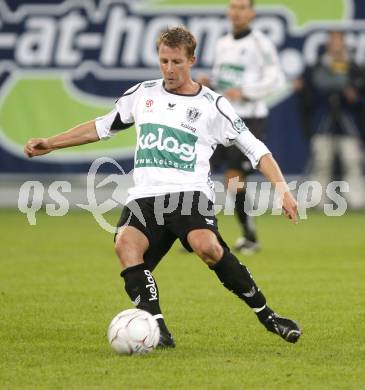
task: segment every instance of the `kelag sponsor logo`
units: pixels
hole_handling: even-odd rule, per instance
[[[144,167],[174,168],[187,171],[194,171],[196,160],[195,146],[197,139],[196,135],[174,128],[162,125],[149,123],[140,125],[140,134],[135,161],[135,168]]]

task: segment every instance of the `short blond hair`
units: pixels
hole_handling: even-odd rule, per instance
[[[195,38],[190,31],[189,31],[183,26],[176,26],[178,27],[168,28],[162,32],[157,40],[156,46],[158,51],[161,44],[163,44],[171,48],[184,47],[186,51],[187,56],[190,58],[194,56],[197,43]]]

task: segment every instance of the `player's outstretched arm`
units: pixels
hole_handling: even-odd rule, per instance
[[[67,131],[51,137],[45,138],[35,138],[28,140],[24,148],[24,152],[29,158],[42,155],[49,153],[54,150],[85,144],[98,141],[99,137],[96,130],[95,120],[93,120],[88,122],[80,124],[73,128],[72,128]]]
[[[258,168],[263,175],[272,183],[279,192],[280,196],[282,200],[282,207],[286,216],[295,223],[299,222],[298,221],[297,210],[297,203],[290,191],[287,184],[285,179],[276,161],[271,154],[266,154],[261,157],[258,166]]]

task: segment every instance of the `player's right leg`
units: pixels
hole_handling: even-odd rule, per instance
[[[137,308],[144,310],[152,314],[160,325],[160,339],[159,346],[164,347],[175,347],[175,343],[166,325],[160,308],[159,299],[159,293],[157,284],[151,272],[156,265],[172,244],[173,240],[167,237],[167,245],[162,249],[155,250],[154,239],[150,237],[149,231],[154,230],[153,225],[151,230],[147,229],[150,219],[146,213],[143,214],[145,225],[141,222],[131,210],[125,207],[120,220],[118,224],[119,228],[115,238],[115,250],[123,269],[121,275],[125,283],[125,289],[131,300]],[[159,238],[163,239],[163,235]]]

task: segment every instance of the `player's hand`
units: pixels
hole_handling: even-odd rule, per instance
[[[30,158],[46,154],[52,151],[47,138],[33,138],[35,139],[30,139],[26,144],[24,148],[24,153]]]
[[[298,206],[296,201],[291,193],[292,192],[287,191],[283,193],[282,203],[282,207],[284,211],[285,216],[287,216],[293,223],[297,224],[298,222],[298,213],[297,215],[298,210]]]
[[[224,92],[225,97],[230,101],[233,102],[243,99],[243,96],[241,90],[238,88],[228,88],[230,89],[226,89]]]

